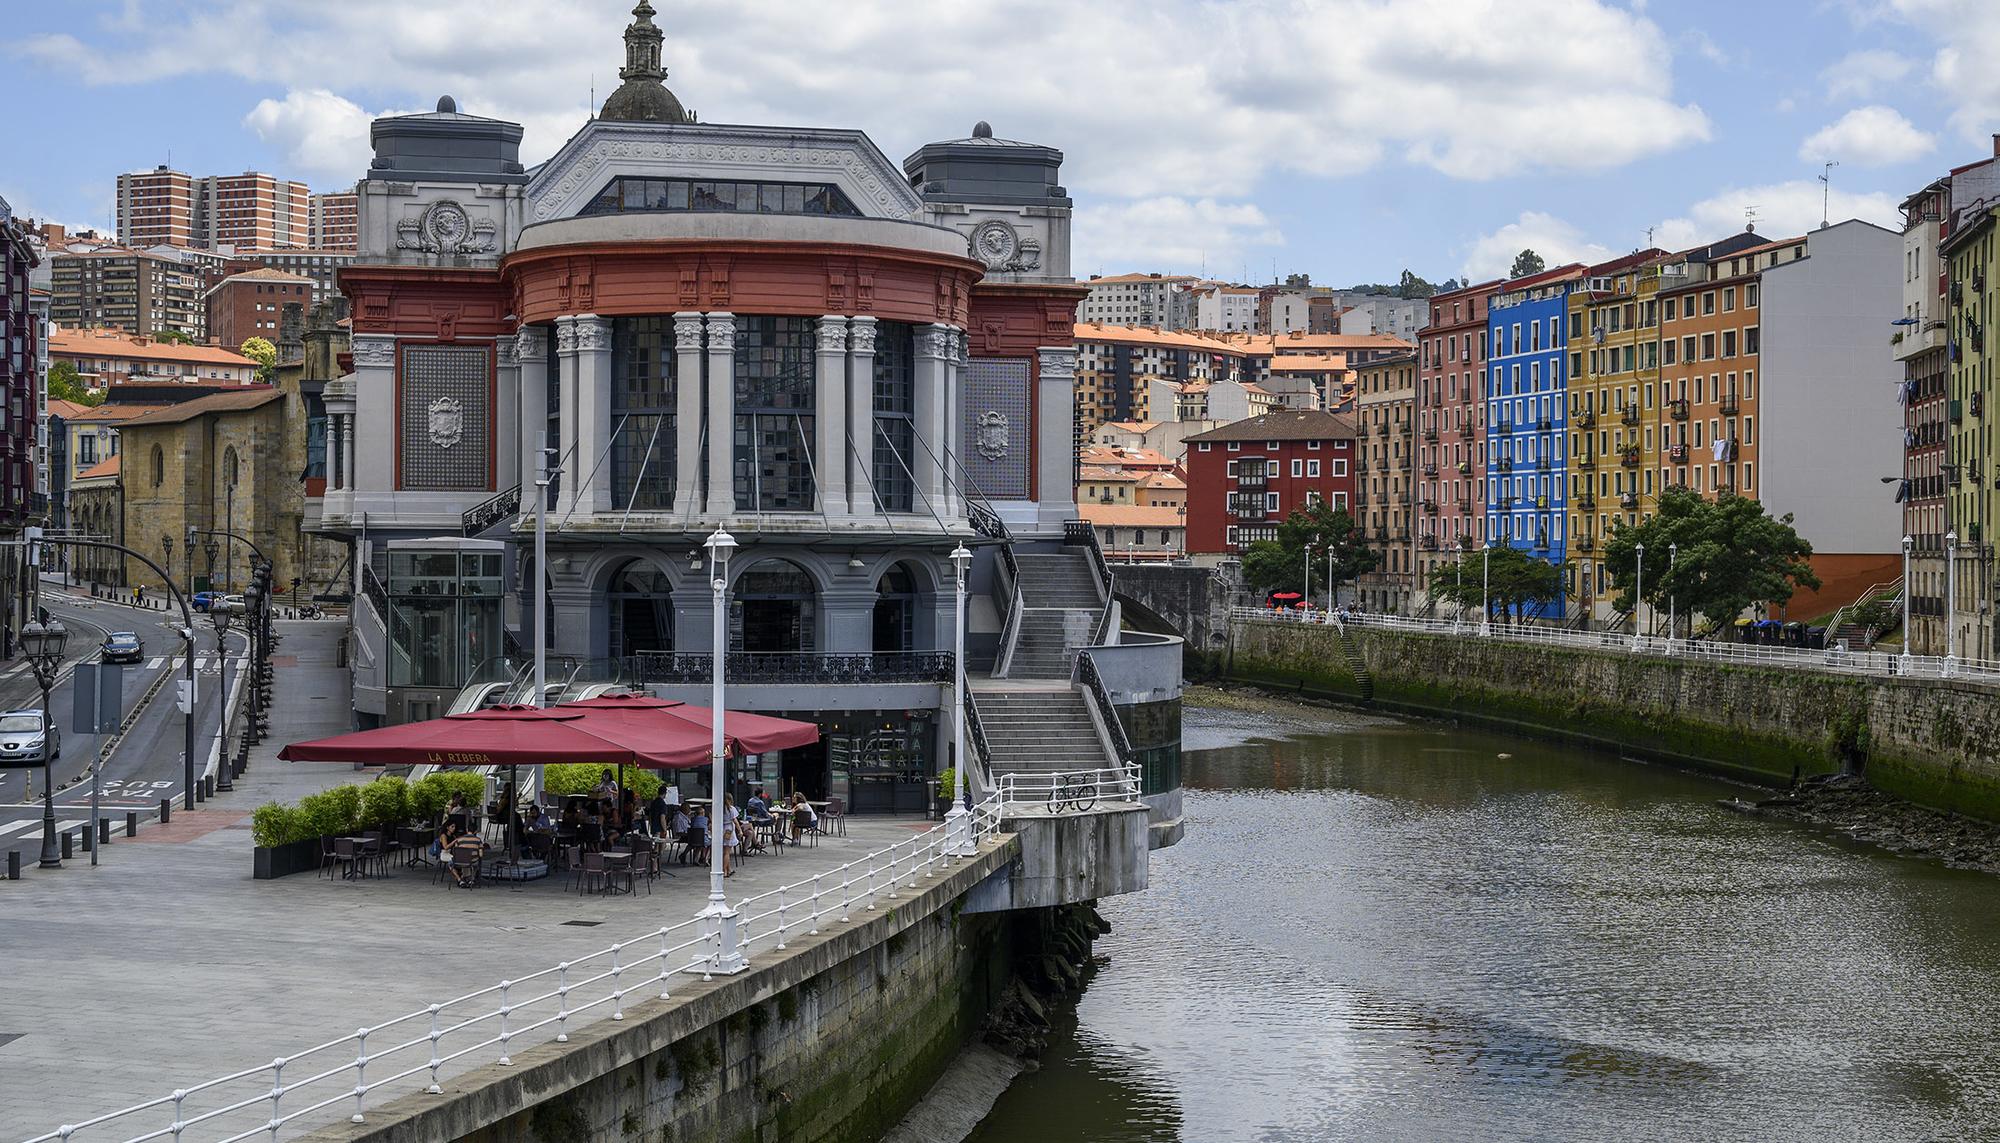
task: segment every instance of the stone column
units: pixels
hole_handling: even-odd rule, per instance
[[[873,377],[877,318],[858,315],[850,320],[848,347],[849,387],[855,398],[847,402],[848,440],[854,456],[854,465],[849,486],[850,511],[856,516],[873,516],[878,514],[874,499],[872,463],[875,439],[873,404]]]
[[[547,428],[548,377],[547,332],[542,326],[523,326],[515,336],[515,354],[519,368],[517,469],[523,489],[522,512],[532,512],[535,492],[533,485],[538,463],[534,454],[540,434]],[[550,441],[551,447],[559,447],[559,441]]]
[[[331,406],[340,402],[329,393],[322,394],[329,408],[326,420],[327,441],[326,445],[327,491],[339,491],[343,486],[342,480],[345,470],[345,451],[343,427],[345,418],[344,414],[332,410]]]
[[[1032,442],[1037,517],[1044,530],[1059,530],[1064,520],[1074,517],[1076,511],[1074,480],[1075,420],[1074,387],[1077,354],[1074,345],[1039,347],[1035,393],[1035,429]]]
[[[697,515],[703,503],[700,493],[703,432],[703,320],[699,312],[676,312],[674,318],[676,440],[675,445],[675,514],[685,519]]]
[[[856,585],[841,584],[823,589],[818,598],[821,625],[818,647],[821,652],[854,653],[872,650],[874,610],[878,597],[873,585],[864,582]]]
[[[578,442],[577,470],[580,478],[575,487],[575,510],[582,514],[612,511],[611,451],[613,424],[611,413],[611,323],[590,313],[574,317],[577,404],[576,411]]]
[[[942,465],[948,358],[953,351],[950,326],[930,323],[916,330],[913,377],[913,415],[917,445],[905,460],[914,474],[917,512],[948,516],[948,506],[944,498]]]
[[[850,399],[847,367],[848,319],[840,315],[826,315],[818,319],[815,391],[815,438],[813,449],[819,502],[823,515],[834,516],[846,514],[849,508],[848,483],[850,460],[847,444],[849,402],[863,402],[865,392],[859,385]]]
[[[495,403],[495,435],[496,451],[494,462],[496,492],[522,484],[523,434],[521,374],[517,335],[502,334],[495,341],[496,382]]]
[[[733,362],[735,335],[734,314],[714,311],[706,316],[708,368],[706,382],[708,435],[709,433],[707,512],[719,522],[735,510],[733,463]]]
[[[349,462],[345,470],[349,490],[387,490],[395,488],[398,458],[403,444],[397,434],[397,413],[401,399],[397,375],[396,338],[385,334],[354,334],[350,341],[355,370],[348,380],[353,403],[349,408],[346,441]]]
[[[948,519],[962,518],[966,513],[966,500],[973,493],[968,485],[959,456],[963,435],[963,387],[968,345],[965,330],[953,328],[950,335],[950,351],[946,358],[946,375],[943,430],[943,480]]]
[[[558,450],[557,478],[558,488],[556,497],[550,507],[551,513],[573,505],[581,474],[578,441],[577,362],[576,358],[577,334],[575,317],[564,316],[557,319],[556,326],[559,420],[557,438],[549,443]]]

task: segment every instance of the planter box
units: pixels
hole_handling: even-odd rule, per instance
[[[300,873],[317,871],[320,862],[321,839],[309,839],[274,847],[255,847],[254,852],[254,879],[269,880]]]

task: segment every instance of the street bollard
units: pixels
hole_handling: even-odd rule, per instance
[[[136,837],[138,825],[138,811],[128,811],[126,817],[125,836],[129,838]]]
[[[98,831],[97,843],[101,845],[110,844],[112,820],[107,817],[98,819],[97,823]]]
[[[18,881],[20,877],[20,854],[18,850],[8,851],[6,867],[6,876],[8,880]]]
[[[199,804],[205,800],[204,787],[204,780],[197,780],[192,789],[195,803]]]
[[[81,847],[82,851],[88,853],[93,849],[93,840],[92,831],[87,824],[80,832],[81,838]]]
[[[160,801],[160,824],[165,825],[170,822],[172,802],[171,797],[163,797]]]
[[[72,858],[72,831],[65,830],[60,835],[60,856],[64,861]]]
[[[212,775],[204,775],[202,781],[204,792],[204,797],[208,799],[212,799],[216,792],[215,785],[215,777]]]

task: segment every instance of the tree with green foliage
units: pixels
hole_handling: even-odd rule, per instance
[[[1613,604],[1622,610],[1633,607],[1639,565],[1638,546],[1645,549],[1644,599],[1650,609],[1665,616],[1670,606],[1684,614],[1698,613],[1718,625],[1726,625],[1759,602],[1783,602],[1801,587],[1817,589],[1821,583],[1809,564],[1812,546],[1795,531],[1791,513],[1774,519],[1758,501],[1731,495],[1712,502],[1685,488],[1669,488],[1660,495],[1656,513],[1639,525],[1617,527],[1607,540],[1604,560],[1618,594]]]
[[[194,344],[194,338],[182,331],[162,328],[154,330],[150,335],[153,340],[165,344],[173,344],[190,345]]]
[[[64,400],[91,407],[99,406],[105,399],[103,394],[92,390],[84,383],[74,365],[67,361],[57,361],[50,366],[47,376],[48,395],[50,399]]]
[[[1484,600],[1494,615],[1519,621],[1537,604],[1557,599],[1561,592],[1563,568],[1506,544],[1495,544],[1490,548],[1467,551],[1459,560],[1436,567],[1430,574],[1428,586],[1431,596],[1456,605],[1462,611],[1477,614]]]
[[[1525,249],[1516,256],[1509,274],[1509,278],[1518,278],[1540,273],[1546,268],[1543,258],[1531,249]]]
[[[1307,585],[1306,546],[1312,544],[1312,578],[1317,582],[1331,570],[1335,587],[1373,569],[1379,562],[1379,554],[1364,545],[1357,524],[1345,508],[1335,508],[1323,499],[1293,513],[1278,527],[1276,540],[1257,541],[1244,553],[1243,570],[1246,581],[1261,592],[1284,591],[1303,592]],[[1328,544],[1332,552],[1329,566]]]
[[[1395,296],[1404,299],[1427,298],[1436,295],[1438,288],[1406,268],[1401,275]]]
[[[242,343],[239,350],[242,355],[258,363],[258,381],[268,383],[271,379],[277,359],[277,349],[268,339],[253,336]]]

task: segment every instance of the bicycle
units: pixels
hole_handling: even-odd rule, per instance
[[[1058,774],[1053,776],[1049,802],[1051,813],[1062,813],[1070,809],[1076,812],[1087,812],[1095,806],[1098,796],[1096,784],[1088,774]]]

